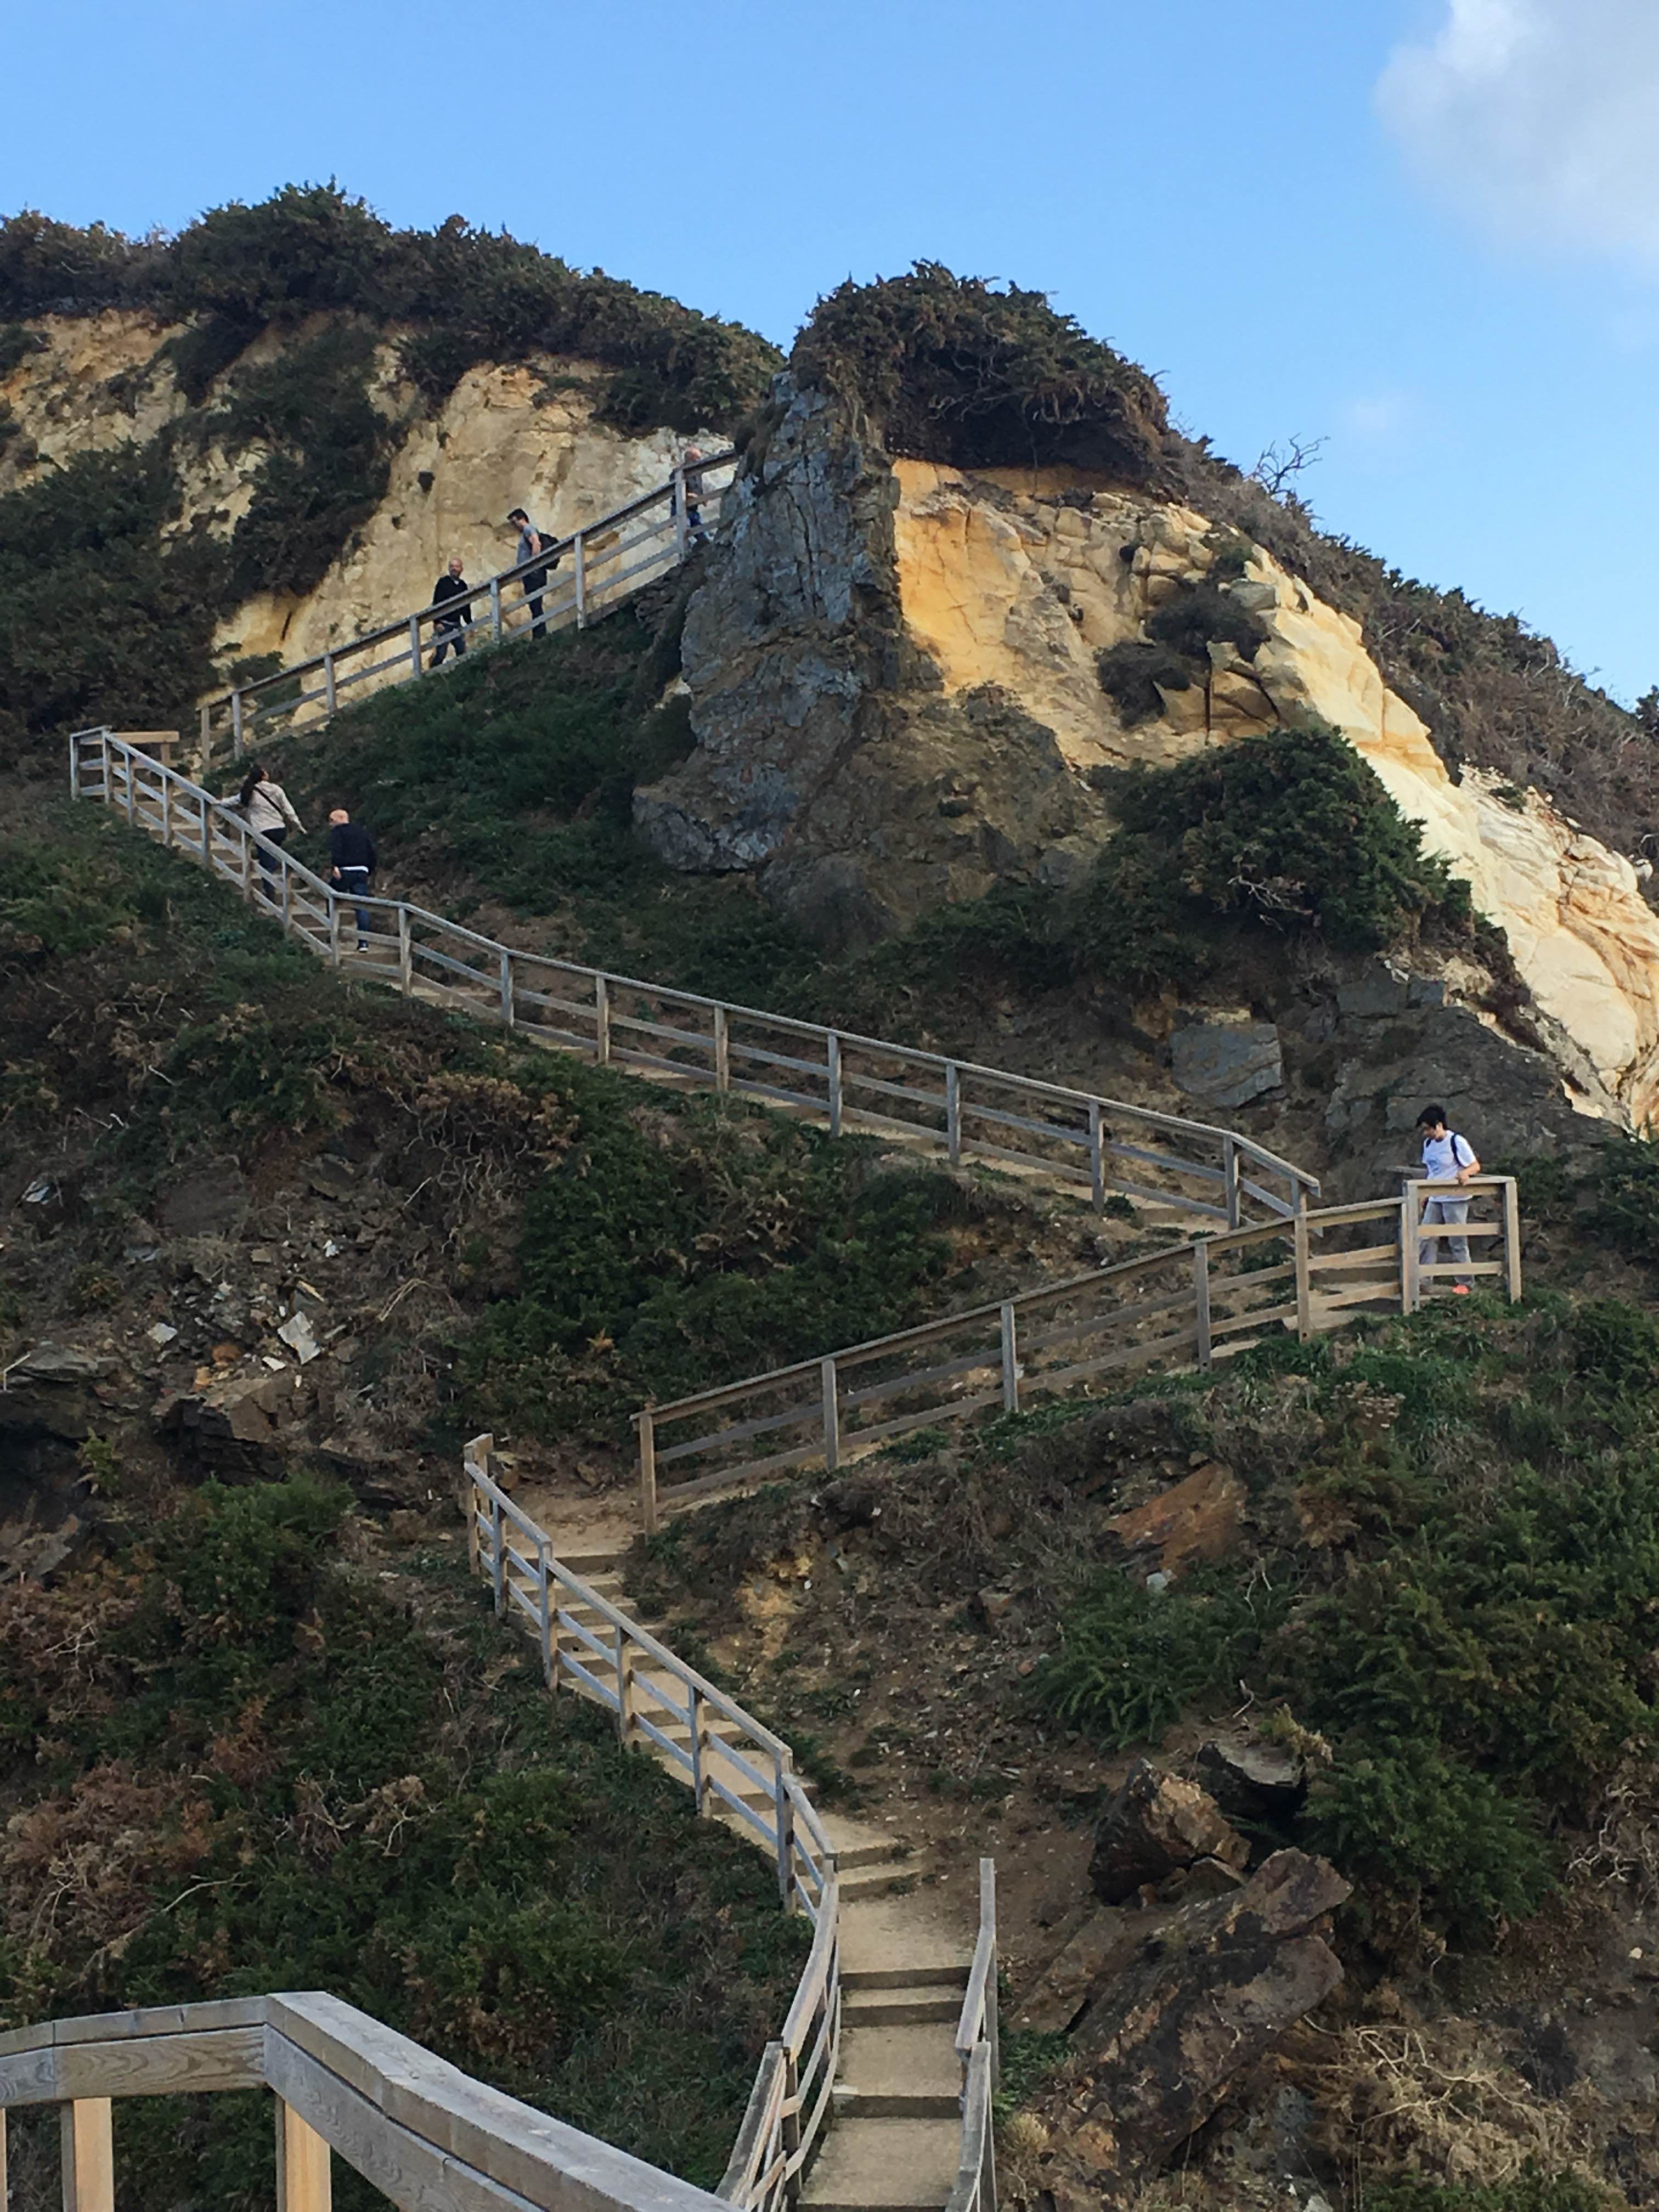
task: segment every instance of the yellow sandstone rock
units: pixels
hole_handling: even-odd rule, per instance
[[[975,475],[900,460],[896,533],[902,609],[910,634],[936,662],[948,693],[996,684],[1054,732],[1067,761],[1080,772],[1100,763],[1170,763],[1200,747],[1316,717],[1339,729],[1372,767],[1407,817],[1422,823],[1425,843],[1470,883],[1478,907],[1506,931],[1517,965],[1541,1006],[1561,1023],[1638,1123],[1659,1109],[1659,921],[1642,896],[1632,863],[1577,829],[1536,793],[1513,805],[1498,797],[1497,780],[1470,770],[1455,785],[1415,713],[1386,685],[1355,624],[1258,551],[1235,592],[1269,631],[1252,664],[1218,653],[1208,681],[1163,692],[1164,714],[1127,732],[1095,674],[1100,647],[1139,636],[1148,613],[1213,566],[1212,527],[1203,516],[1061,472],[997,471]]]

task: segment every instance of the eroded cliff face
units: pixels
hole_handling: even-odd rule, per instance
[[[510,507],[523,505],[541,526],[562,536],[662,483],[678,457],[679,441],[667,430],[627,437],[594,419],[608,373],[590,362],[550,355],[470,369],[441,407],[428,408],[399,374],[398,332],[388,332],[376,349],[366,393],[396,436],[385,495],[316,585],[306,592],[256,592],[218,622],[214,645],[224,661],[266,653],[299,660],[427,603],[434,580],[454,553],[477,580],[514,562],[516,534],[503,520]],[[167,346],[185,331],[140,313],[112,312],[93,318],[49,318],[33,326],[42,341],[0,380],[0,408],[9,410],[12,429],[0,447],[0,494],[88,453],[147,443],[194,416],[201,434],[179,438],[174,457],[184,491],[176,529],[202,527],[227,540],[248,507],[254,477],[268,447],[257,440],[229,446],[212,426],[236,381],[318,334],[325,318],[260,334],[194,408],[179,387]],[[700,434],[705,453],[720,445],[717,432]]]
[[[1538,793],[1517,793],[1475,771],[1454,783],[1418,716],[1385,683],[1354,624],[1269,558],[1191,509],[1065,471],[964,472],[886,457],[856,436],[821,395],[785,389],[787,411],[762,462],[743,487],[686,623],[684,666],[699,747],[686,766],[639,802],[639,819],[678,866],[763,868],[771,893],[831,941],[864,939],[902,922],[932,900],[975,896],[996,880],[1059,878],[1085,860],[1109,824],[1086,775],[1095,766],[1168,763],[1200,748],[1319,719],[1342,732],[1507,936],[1521,974],[1583,1067],[1574,1102],[1592,1113],[1616,1104],[1639,1123],[1659,1107],[1659,926],[1628,861],[1580,831]],[[1097,673],[1102,649],[1138,639],[1160,606],[1206,581],[1255,620],[1262,639],[1251,651],[1218,641],[1194,681],[1158,687],[1156,713],[1126,718]]]

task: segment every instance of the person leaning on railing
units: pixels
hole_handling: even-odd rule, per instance
[[[250,830],[278,847],[283,846],[290,830],[297,835],[305,835],[301,823],[282,787],[270,779],[262,763],[252,763],[237,793],[222,796],[243,815]],[[274,874],[272,864],[262,848],[258,854],[262,873],[268,878]]]
[[[1423,1139],[1422,1165],[1425,1179],[1462,1188],[1481,1172],[1480,1163],[1468,1140],[1449,1129],[1444,1108],[1438,1103],[1425,1106],[1416,1122]],[[1439,1263],[1467,1267],[1471,1257],[1468,1237],[1422,1239],[1419,1247],[1419,1267],[1429,1267]],[[1424,1204],[1422,1219],[1425,1224],[1465,1224],[1468,1219],[1469,1204],[1467,1199],[1430,1198]],[[1468,1279],[1458,1279],[1450,1286],[1455,1295],[1468,1295],[1470,1285]]]

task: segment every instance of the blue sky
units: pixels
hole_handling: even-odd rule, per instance
[[[1328,441],[1301,485],[1322,520],[1414,574],[1527,618],[1626,699],[1659,680],[1652,509],[1659,501],[1659,7],[1638,0],[1136,0],[774,2],[620,0],[457,12],[353,0],[145,1],[27,9],[12,0],[0,204],[136,231],[179,227],[207,205],[332,174],[397,223],[430,225],[453,211],[787,339],[817,295],[843,278],[897,272],[918,257],[1034,287],[1161,376],[1177,421],[1245,465],[1290,435]]]

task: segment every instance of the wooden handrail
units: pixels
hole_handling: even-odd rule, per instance
[[[506,2212],[512,2205],[543,2207],[544,2212],[719,2212],[721,2200],[472,2078],[339,1998],[322,1992],[288,1993],[51,2021],[0,2035],[0,2111],[51,2103],[79,2109],[130,2096],[271,2088],[285,2117],[295,2118],[396,2203],[418,2212]],[[110,2212],[110,2205],[70,2190],[76,2212]],[[65,2130],[65,2163],[74,2160],[74,2130]]]
[[[585,626],[594,596],[613,605],[619,585],[636,589],[649,579],[640,571],[683,561],[690,543],[686,526],[685,470],[682,465],[666,482],[549,544],[547,550],[483,579],[452,600],[431,601],[264,677],[205,700],[199,708],[204,766],[210,751],[215,725],[228,726],[237,757],[244,749],[248,720],[258,714],[295,711],[320,699],[322,720],[337,711],[338,690],[391,666],[403,671],[402,681],[428,673],[423,652],[460,604],[469,608],[461,635],[489,630],[492,642],[527,635],[572,612],[579,627]],[[727,448],[696,465],[700,503],[716,507],[726,488],[712,486],[708,478],[736,465],[736,451]],[[550,574],[568,556],[575,556],[568,574],[571,602],[536,617],[523,604],[530,598],[560,598],[564,587]],[[659,508],[665,517],[663,531],[618,543],[628,524]],[[606,574],[617,555],[641,546],[657,535],[662,541],[633,569]],[[510,628],[503,626],[502,593],[516,585],[522,596],[514,605],[526,618]],[[354,671],[351,664],[394,642],[398,644],[392,660]],[[550,573],[545,589],[526,582],[544,570]],[[489,616],[475,616],[471,608],[480,600],[489,607]],[[320,689],[306,690],[307,678],[322,677]],[[283,696],[298,684],[299,696]]]
[[[611,1006],[629,994],[709,1018],[706,1064],[662,1060],[678,1079],[763,1097],[794,1096],[757,1081],[732,1082],[728,1061],[750,1051],[732,1027],[778,1030],[811,1043],[823,1053],[811,1069],[823,1081],[861,1054],[939,1079],[939,1096],[915,1094],[936,1112],[953,1090],[965,1120],[975,1116],[975,1086],[1066,1109],[1084,1126],[1130,1123],[1254,1165],[1265,1176],[1282,1182],[1288,1195],[1267,1200],[1273,1218],[1286,1219],[1319,1193],[1318,1179],[1237,1132],[902,1044],[780,1015],[640,978],[508,947],[412,902],[342,893],[285,851],[254,834],[234,809],[174,769],[133,749],[115,732],[103,727],[76,732],[70,739],[72,791],[116,803],[109,766],[95,795],[83,772],[83,748],[98,746],[106,763],[117,762],[125,789],[167,790],[175,803],[210,810],[221,833],[239,845],[249,841],[284,879],[302,885],[333,912],[359,908],[385,916],[400,938],[418,929],[440,933],[514,971],[550,970],[578,981]],[[953,1147],[950,1131],[915,1119],[898,1121],[842,1100],[838,1105],[827,1094],[821,1108],[833,1123],[893,1125],[948,1153]],[[985,1144],[957,1129],[955,1154],[1017,1158],[1057,1176],[1064,1164],[1041,1153]],[[1216,1174],[1209,1162],[1158,1154],[1158,1161],[1171,1176]],[[1104,1164],[1112,1143],[1103,1137],[1097,1202],[1123,1184]],[[163,825],[165,842],[199,859],[196,842],[181,834],[182,818]],[[332,944],[288,919],[289,933],[329,957]],[[401,971],[370,978],[414,985]],[[609,1056],[596,1031],[594,1054]],[[245,870],[219,870],[241,882]],[[635,1018],[617,1014],[617,1022],[639,1026]],[[532,1033],[535,1024],[520,1019],[514,1025]],[[868,1079],[854,1074],[845,1079],[854,1086]],[[1080,1170],[1065,1179],[1085,1181]]]
[[[790,1747],[554,1557],[547,1533],[501,1489],[489,1471],[494,1438],[485,1433],[466,1444],[463,1462],[469,1557],[474,1569],[493,1589],[498,1614],[516,1604],[538,1637],[550,1689],[563,1677],[615,1713],[621,1742],[657,1751],[695,1791],[698,1810],[736,1803],[707,1771],[702,1732],[704,1707],[726,1720],[769,1764],[773,1796],[769,1819],[750,1808],[747,1823],[775,1854],[782,1907],[803,1909],[813,1923],[813,1939],[781,2030],[763,2057],[720,2194],[747,2212],[771,2212],[785,2184],[796,2184],[830,2113],[829,2080],[819,2081],[815,2103],[803,2113],[801,2062],[816,2040],[820,2069],[833,2065],[840,2021],[839,1936],[840,1894],[832,1844],[810,1796],[793,1772]],[[590,1637],[579,1658],[562,1646],[556,1628],[566,1610],[550,1594],[556,1586],[611,1631],[608,1657],[600,1658],[600,1638]],[[691,1741],[684,1750],[641,1709],[644,1698],[686,1718]],[[678,1686],[684,1704],[669,1704],[659,1685],[639,1690],[636,1661]],[[530,1549],[514,1553],[504,1533],[510,1527]],[[731,1764],[740,1747],[721,1738],[720,1755]],[[534,1554],[533,1589],[523,1588]]]

